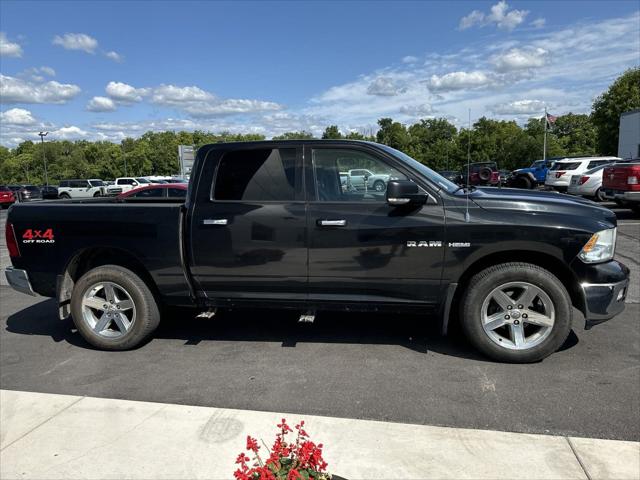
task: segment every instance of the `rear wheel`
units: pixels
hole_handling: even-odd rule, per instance
[[[126,350],[138,346],[148,338],[159,324],[160,314],[157,301],[149,288],[143,280],[131,270],[115,265],[105,265],[93,269],[83,275],[74,286],[71,302],[71,311],[74,323],[85,340],[97,348],[108,350]]]
[[[519,176],[515,181],[514,184],[516,188],[529,189],[531,189],[533,184],[529,178],[523,176]]]
[[[376,180],[378,181],[375,181],[373,186],[376,192],[381,192],[385,191],[386,187],[385,183],[381,180]]]
[[[71,198],[69,194],[65,193],[61,193],[60,195],[59,193],[59,198],[62,199],[69,199]]]
[[[600,189],[599,187],[594,196],[595,199],[600,202],[603,202],[607,200],[601,188]]]
[[[470,341],[484,354],[496,360],[513,363],[527,363],[541,360],[557,350],[565,341],[571,329],[572,317],[572,308],[569,295],[562,283],[550,272],[536,265],[525,263],[505,263],[488,268],[473,276],[462,299],[461,310],[461,322],[463,330]]]

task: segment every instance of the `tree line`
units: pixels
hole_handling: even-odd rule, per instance
[[[0,184],[26,183],[43,184],[45,179],[42,147],[46,156],[49,181],[54,184],[63,179],[76,178],[93,178],[112,179],[120,176],[171,175],[179,172],[178,145],[193,145],[197,147],[210,143],[241,141],[264,140],[265,136],[254,134],[213,133],[197,130],[192,132],[184,131],[147,132],[138,138],[125,138],[120,144],[104,141],[48,141],[43,144],[26,140],[13,149],[0,146]],[[512,170],[526,166],[543,155],[544,118],[530,118],[523,127],[514,122],[481,117],[469,128],[458,128],[445,118],[428,118],[407,126],[390,118],[378,119],[378,131],[374,136],[353,132],[344,135],[336,125],[327,126],[321,137],[325,139],[354,139],[376,141],[400,150],[436,170],[459,170],[466,162],[469,148],[472,162],[496,161],[500,169]],[[640,107],[640,67],[625,72],[601,95],[595,100],[591,114],[568,113],[557,117],[554,123],[549,125],[547,135],[547,156],[606,155],[617,155],[619,117],[621,113]],[[272,139],[313,139],[313,134],[303,131],[285,133]]]

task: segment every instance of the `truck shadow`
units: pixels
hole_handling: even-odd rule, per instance
[[[426,355],[431,352],[485,362],[491,361],[479,354],[455,327],[446,338],[441,335],[438,319],[415,315],[320,312],[313,324],[302,324],[297,322],[299,312],[288,310],[255,310],[243,309],[219,312],[213,319],[197,319],[193,309],[172,309],[166,313],[153,338],[184,341],[185,348],[218,341],[263,342],[278,342],[285,348],[294,348],[300,343],[397,345]],[[6,319],[6,328],[9,332],[22,335],[36,335],[49,336],[55,342],[66,342],[83,349],[94,349],[77,332],[71,319],[59,320],[56,316],[56,306],[54,300],[45,300],[15,313]],[[580,341],[573,330],[560,350],[570,349]]]

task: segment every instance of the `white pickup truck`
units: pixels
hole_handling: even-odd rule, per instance
[[[365,169],[351,169],[346,172],[346,179],[348,186],[357,190],[365,190],[372,189],[378,192],[385,192],[387,184],[389,180],[395,180],[388,174],[377,174]]]
[[[58,189],[58,197],[61,199],[87,198],[104,196],[106,187],[105,183],[99,179],[90,179],[86,180],[78,179],[74,179],[70,180],[64,180],[60,182]]]
[[[115,180],[114,185],[108,186],[106,190],[107,191],[107,195],[112,196],[118,195],[136,188],[153,184],[153,182],[145,178],[139,177],[120,177]]]

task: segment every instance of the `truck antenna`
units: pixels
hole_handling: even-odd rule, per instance
[[[468,114],[468,125],[469,123],[468,132],[468,137],[467,160],[466,183],[466,200],[465,223],[470,221],[469,211],[469,207],[470,179],[470,175],[471,143],[471,110],[469,107]]]

